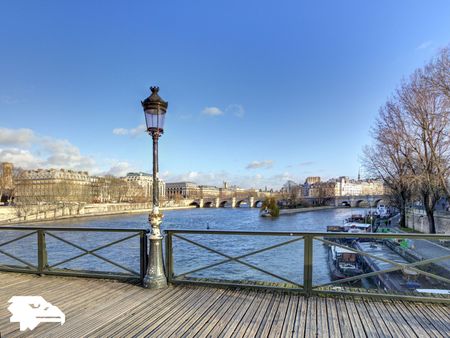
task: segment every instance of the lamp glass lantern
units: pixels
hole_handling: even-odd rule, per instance
[[[150,133],[158,132],[156,133],[162,134],[164,130],[164,126],[165,116],[167,110],[168,104],[166,101],[162,100],[160,96],[158,95],[159,87],[150,87],[152,94],[147,98],[141,102],[144,109],[145,119],[146,119],[147,131]]]

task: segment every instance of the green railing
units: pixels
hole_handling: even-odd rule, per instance
[[[419,240],[450,241],[450,235],[437,235],[394,233],[347,233],[301,232],[279,232],[176,230],[166,230],[166,264],[168,281],[173,284],[201,284],[221,286],[267,288],[289,290],[303,293],[307,296],[325,294],[338,294],[369,297],[382,297],[450,303],[450,297],[444,293],[434,294],[430,292],[420,293],[413,289],[395,290],[376,286],[375,281],[389,285],[389,279],[393,277],[400,278],[394,274],[407,271],[444,286],[441,290],[450,290],[450,273],[448,269],[450,257],[450,249],[439,246],[442,256],[425,259],[414,259],[412,250],[408,261],[400,262],[358,249],[356,243],[365,241],[374,245],[389,245],[399,252],[406,249],[397,244],[396,240]],[[355,276],[323,282],[316,282],[315,250],[329,250],[332,245],[357,254],[360,261],[373,268],[372,271],[365,271]],[[301,244],[296,252],[283,256],[287,262],[277,261],[279,253],[269,268],[247,261],[250,257],[276,249],[278,250],[294,243]],[[186,269],[189,262],[186,257],[177,256],[177,249],[184,245],[184,256],[187,252],[186,245],[212,254],[216,257],[215,261],[204,264],[180,273],[176,270]],[[251,278],[242,279],[225,270],[220,278],[207,276],[209,269],[217,269],[229,263],[234,263],[268,277],[266,280]],[[262,236],[278,238],[275,244],[259,241],[260,247],[243,252],[239,250],[238,254],[230,254],[225,248],[217,249],[217,243],[224,242],[226,248],[233,246],[234,240],[237,247],[249,241],[249,237],[257,238]],[[302,276],[288,277],[279,272],[280,265],[296,267],[303,266]],[[368,278],[373,282],[370,287],[355,287],[348,284]],[[389,267],[376,269],[377,263],[387,263]],[[192,261],[198,260],[198,255],[188,258]],[[235,237],[246,238],[241,242]],[[181,264],[176,263],[180,259],[184,260]],[[317,244],[325,244],[320,249]],[[431,266],[440,271],[434,271]],[[439,264],[445,262],[444,266]]]
[[[141,229],[125,229],[44,227],[10,226],[0,227],[0,271],[30,273],[50,275],[107,278],[143,281],[146,271],[147,263],[147,230]],[[104,249],[117,248],[118,244],[129,245],[128,241],[134,241],[135,246],[131,252],[115,252],[110,259]],[[117,257],[126,260],[127,255],[134,256],[138,262],[129,262],[136,267],[131,267],[116,261]],[[96,262],[82,266],[81,259],[95,258]],[[75,264],[75,267],[65,267],[68,263]],[[9,262],[2,261],[1,257],[7,257]],[[59,245],[58,249],[54,251],[55,245]],[[48,241],[53,241],[50,246]],[[90,269],[91,265],[96,267]]]

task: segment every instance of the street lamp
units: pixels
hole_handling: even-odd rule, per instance
[[[163,101],[158,94],[159,87],[150,87],[152,94],[141,103],[144,110],[147,128],[147,132],[152,136],[153,142],[153,204],[151,213],[149,215],[149,220],[151,227],[151,233],[149,238],[150,248],[149,261],[146,275],[144,279],[144,287],[149,288],[162,288],[167,286],[167,280],[164,271],[162,249],[162,236],[160,230],[160,226],[162,222],[163,215],[159,210],[159,192],[158,169],[158,139],[163,134],[164,128],[164,122],[166,111],[168,106],[168,102]]]

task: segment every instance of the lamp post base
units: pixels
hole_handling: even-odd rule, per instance
[[[152,276],[146,275],[143,281],[143,287],[145,288],[154,289],[158,289],[165,288],[168,286],[167,281],[165,276]]]
[[[144,287],[154,289],[163,288],[167,287],[167,279],[165,275],[163,263],[162,244],[162,236],[158,236],[152,234],[149,239],[150,245],[150,249],[148,266],[146,276],[144,277],[143,284]]]

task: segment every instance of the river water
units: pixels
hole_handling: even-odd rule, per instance
[[[285,215],[273,219],[260,217],[257,209],[241,208],[225,208],[213,209],[196,209],[165,211],[162,229],[234,230],[253,231],[325,231],[327,225],[341,224],[355,209],[332,209]],[[303,284],[303,241],[299,241],[244,258],[243,261],[293,282]],[[207,235],[182,235],[185,237],[229,256],[239,256],[250,252],[294,239],[286,236],[229,236]],[[174,238],[173,245],[175,274],[179,275],[225,259],[225,257],[194,245],[178,238]],[[133,228],[148,228],[147,214],[136,214],[93,218],[87,218],[58,221],[42,224],[46,226],[71,227]],[[280,279],[236,262],[228,262],[187,276],[235,280],[246,280],[272,282],[284,282]],[[95,252],[103,257],[110,259],[136,272],[139,268],[139,241],[137,237]],[[54,232],[58,237],[89,250],[129,235],[121,233],[92,233],[86,232],[78,233]],[[82,254],[82,250],[51,236],[46,236],[49,265],[54,265],[71,257]],[[314,244],[313,285],[330,282],[330,277],[327,258],[327,247],[317,240]],[[2,247],[1,249],[32,264],[37,263],[35,235]],[[85,255],[79,259],[56,266],[60,268],[120,272],[121,269],[89,255]],[[18,236],[17,232],[0,231],[0,244]],[[0,264],[14,265],[18,262],[0,252]],[[359,209],[355,213],[364,213],[365,209]]]

